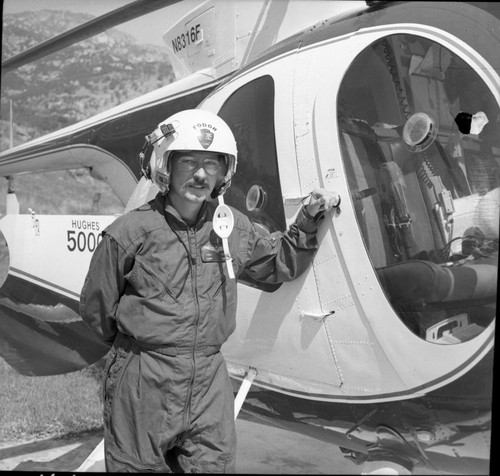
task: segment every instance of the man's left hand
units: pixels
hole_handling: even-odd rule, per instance
[[[306,206],[306,211],[311,217],[315,217],[319,212],[324,211],[331,210],[329,209],[339,207],[341,199],[339,194],[335,192],[330,191],[320,188],[316,188],[311,193],[309,202]]]

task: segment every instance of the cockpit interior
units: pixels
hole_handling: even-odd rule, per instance
[[[493,321],[496,313],[498,258],[500,179],[500,112],[497,102],[481,75],[457,54],[437,43],[420,36],[398,34],[386,37],[372,44],[354,60],[343,79],[337,99],[337,109],[342,158],[359,228],[377,276],[392,306],[406,326],[419,337],[438,344],[456,344],[472,339]]]

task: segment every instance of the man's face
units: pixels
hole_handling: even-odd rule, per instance
[[[169,194],[174,194],[179,198],[194,203],[201,203],[209,198],[211,193],[215,186],[225,175],[225,165],[219,155],[213,152],[195,151],[188,151],[186,152],[177,152],[171,159],[171,176]]]

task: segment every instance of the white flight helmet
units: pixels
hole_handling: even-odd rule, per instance
[[[232,132],[226,123],[217,115],[209,111],[198,109],[192,109],[179,112],[162,121],[152,133],[147,138],[147,145],[152,145],[153,149],[149,163],[150,175],[143,168],[143,172],[158,186],[163,194],[167,193],[169,188],[171,167],[170,158],[173,152],[180,151],[206,151],[218,153],[224,156],[227,164],[227,172],[224,178],[217,183],[212,193],[212,199],[223,193],[229,187],[237,166],[237,151],[236,142]],[[144,153],[142,153],[141,161],[144,161]]]

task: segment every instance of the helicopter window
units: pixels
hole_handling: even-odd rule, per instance
[[[493,95],[476,71],[458,55],[431,40],[411,35],[392,35],[373,43],[355,59],[343,79],[337,102],[340,144],[352,202],[363,239],[380,282],[390,302],[402,320],[416,335],[434,343],[451,344],[467,341],[480,333],[495,318],[496,306],[498,258],[500,178],[500,109]]]
[[[275,141],[274,124],[274,80],[269,76],[263,76],[246,84],[235,92],[228,98],[219,112],[220,116],[226,121],[234,133],[237,144],[238,154],[238,161],[237,170],[230,187],[226,193],[227,201],[248,216],[257,226],[262,233],[267,233],[285,229],[286,225],[279,174]]]
[[[124,206],[109,184],[102,180],[93,176],[89,168],[81,168],[67,170],[53,171],[19,175],[14,177],[13,186],[20,204],[20,213],[25,214],[32,210],[38,214],[71,215],[107,215],[123,213]],[[0,203],[0,214],[5,208],[5,193],[0,194],[3,199]],[[0,187],[8,187],[7,180]]]

